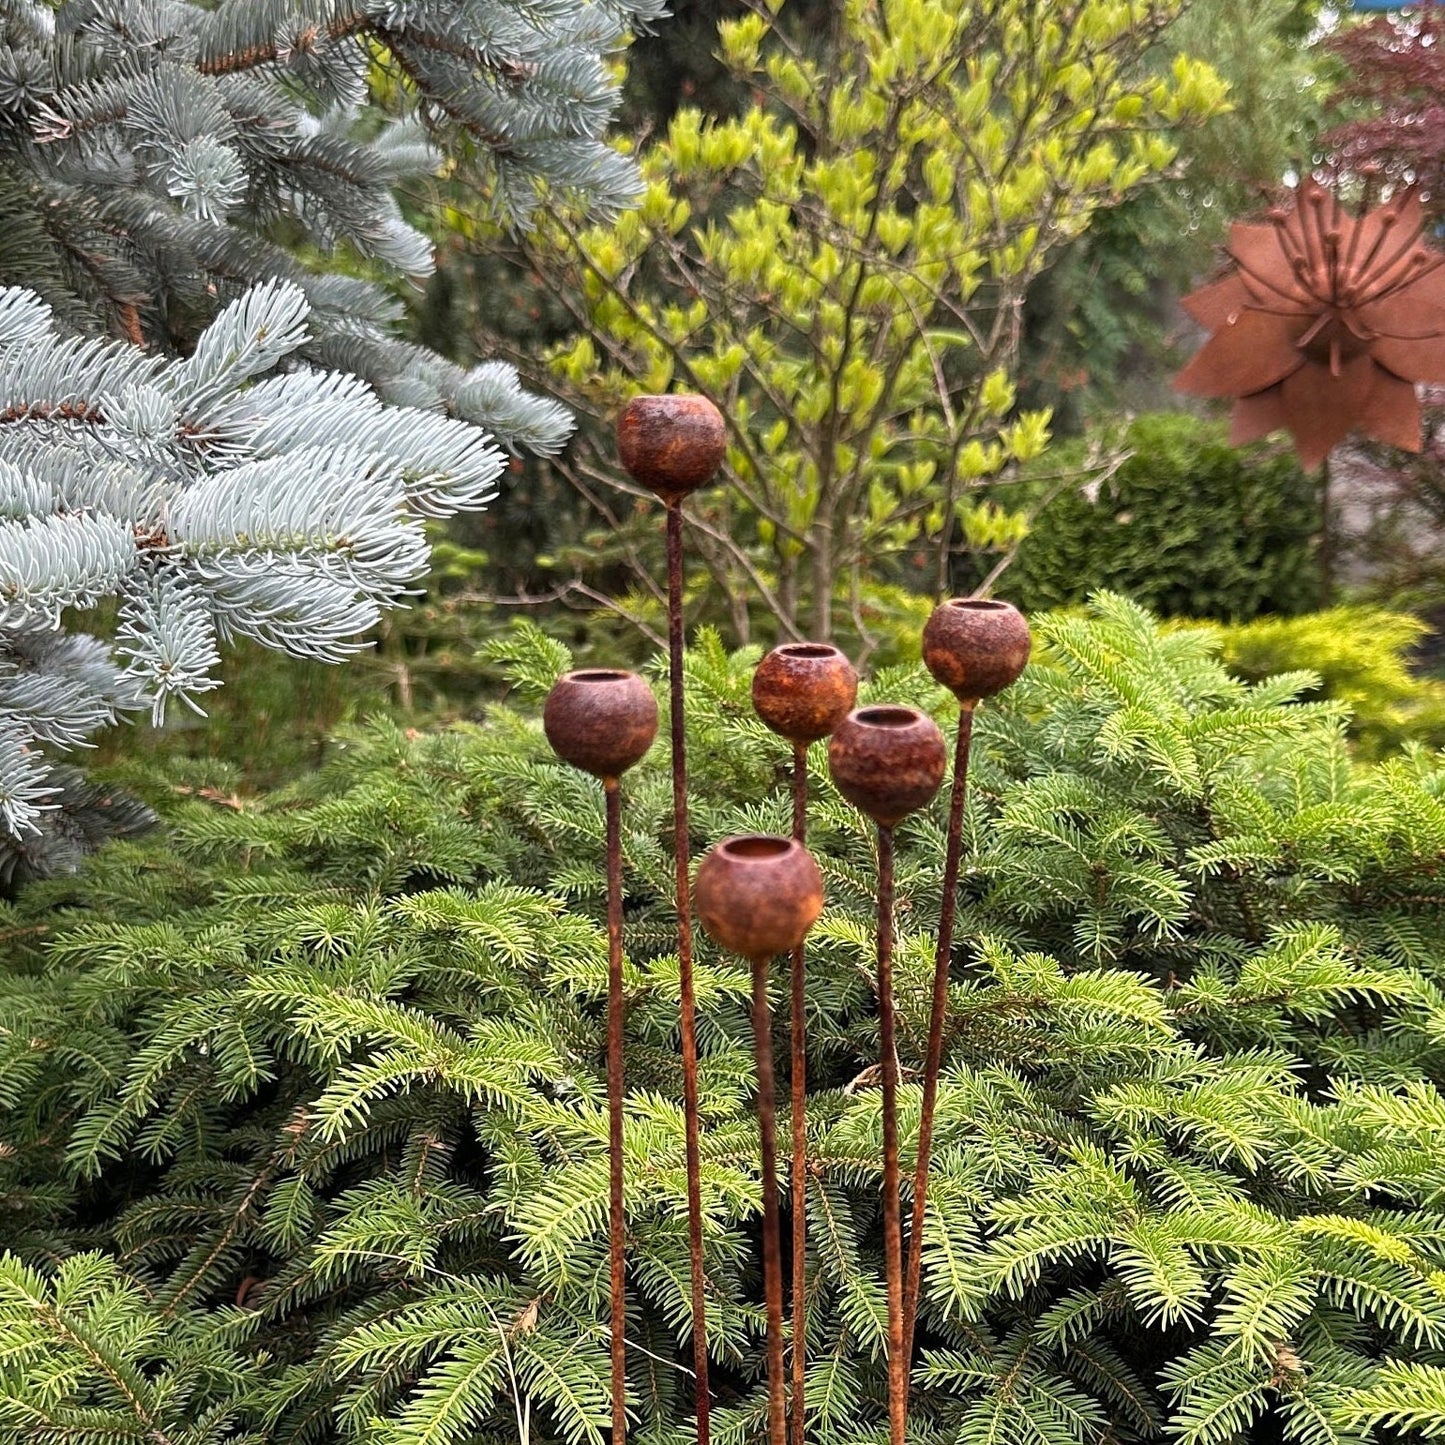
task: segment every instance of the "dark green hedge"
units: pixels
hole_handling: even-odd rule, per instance
[[[1316,541],[1320,528],[1320,486],[1277,442],[1238,449],[1229,446],[1225,426],[1181,414],[1150,414],[1131,423],[1123,440],[1132,457],[1096,490],[1072,485],[1045,505],[999,590],[1029,611],[1076,603],[1100,587],[1121,592],[1160,614],[1244,621],[1264,613],[1296,615],[1317,607],[1322,599]],[[1045,464],[1051,474],[1085,468],[1089,443],[1075,440],[1051,449]]]

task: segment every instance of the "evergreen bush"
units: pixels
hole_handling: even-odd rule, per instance
[[[1229,446],[1222,425],[1178,413],[1141,415],[1128,426],[1124,439],[1128,460],[1100,482],[1090,477],[1084,465],[1090,449],[1084,440],[1062,444],[1049,455],[1048,472],[1078,477],[1039,508],[1000,589],[1027,610],[1080,602],[1098,587],[1119,590],[1160,615],[1246,621],[1262,613],[1293,615],[1314,609],[1321,600],[1321,579],[1314,546],[1321,524],[1319,488],[1289,453],[1261,444],[1237,450]]]
[[[1233,673],[1253,682],[1279,672],[1305,669],[1318,674],[1323,694],[1343,701],[1350,709],[1350,733],[1359,755],[1377,758],[1412,741],[1432,747],[1445,746],[1445,681],[1412,672],[1410,655],[1431,630],[1416,616],[1368,604],[1335,607],[1293,618],[1264,617],[1223,629],[1223,658]]]
[[[78,877],[35,884],[0,919],[11,960],[0,989],[0,1197],[11,1252],[0,1266],[0,1440],[60,1444],[368,1441],[368,1445],[573,1445],[605,1439],[607,1366],[601,790],[547,753],[536,702],[568,658],[526,630],[498,650],[517,691],[482,724],[419,736],[379,723],[349,736],[323,771],[259,803],[238,803],[222,775],[188,775],[167,838],[113,844]],[[1103,595],[1088,614],[1037,618],[1040,655],[1005,702],[981,710],[915,1373],[917,1441],[968,1445],[1099,1445],[1162,1435],[1192,1445],[1272,1440],[1331,1445],[1438,1437],[1445,1421],[1445,896],[1445,766],[1418,751],[1378,767],[1353,766],[1342,742],[1342,708],[1296,701],[1306,676],[1239,682],[1219,664],[1215,630],[1161,629],[1131,603]],[[810,946],[809,1439],[839,1445],[885,1438],[870,837],[859,817],[822,782],[810,833],[826,872],[830,904]],[[682,1445],[688,1432],[686,1240],[665,753],[659,747],[627,782],[630,1392],[640,1441]],[[745,968],[703,947],[699,963],[709,1290],[721,1443],[759,1439],[763,1419],[756,1151]],[[786,829],[788,750],[750,712],[751,650],[730,656],[705,634],[688,659],[697,847],[735,828]],[[899,830],[901,1048],[912,1072],[922,1049],[944,830],[939,808]],[[868,695],[951,707],[916,667],[875,675]]]
[[[392,187],[440,165],[439,140],[501,217],[525,221],[541,194],[574,193],[585,211],[609,216],[640,189],[634,166],[602,139],[616,96],[606,59],[634,18],[659,14],[657,0],[321,0],[64,0],[15,0],[0,11],[0,576],[0,886],[69,866],[98,838],[143,824],[144,810],[98,791],[56,761],[126,709],[191,704],[217,684],[218,644],[240,635],[296,656],[337,660],[425,574],[424,520],[486,503],[511,447],[556,451],[572,425],[562,406],[524,393],[511,366],[491,362],[464,371],[394,334],[402,310],[381,282],[430,270],[431,243],[403,220]],[[116,647],[61,628],[64,613],[117,599]],[[373,79],[391,78],[386,106],[359,115]]]

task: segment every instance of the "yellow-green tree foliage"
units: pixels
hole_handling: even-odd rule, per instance
[[[1180,6],[1166,0],[843,0],[826,34],[798,33],[785,3],[761,4],[720,28],[721,55],[750,84],[756,103],[735,118],[683,110],[641,156],[647,187],[641,207],[615,225],[584,227],[558,213],[536,259],[578,302],[579,335],[551,358],[581,406],[603,416],[634,392],[692,388],[716,397],[729,419],[728,487],[693,513],[698,544],[728,596],[760,599],[785,631],[832,636],[838,605],[859,601],[865,569],[908,548],[945,586],[952,543],[998,544],[1019,520],[970,505],[970,487],[1045,449],[1050,417],[1014,406],[1022,299],[1057,247],[1086,229],[1094,213],[1168,170],[1177,152],[1170,132],[1221,109],[1225,86],[1208,66],[1181,56],[1163,76],[1143,65],[1144,54]],[[594,484],[609,464],[578,463]]]
[[[1445,746],[1445,682],[1414,673],[1408,656],[1430,630],[1427,624],[1412,615],[1369,605],[1350,605],[1290,618],[1264,617],[1223,629],[1223,659],[1235,674],[1251,681],[1288,671],[1314,674],[1324,694],[1348,705],[1358,753],[1379,758],[1413,741],[1432,747]]]

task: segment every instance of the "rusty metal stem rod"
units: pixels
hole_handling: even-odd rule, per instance
[[[680,984],[680,1026],[684,1095],[685,1153],[695,1388],[696,1445],[710,1445],[710,1405],[700,1168],[699,1093],[690,878],[690,847],[688,822],[683,654],[684,650],[682,516],[679,501],[670,501],[666,507],[671,755],[673,793],[675,878]]]
[[[893,980],[894,910],[894,857],[892,828],[880,825],[878,831],[877,953],[880,1058],[882,1081],[884,1258],[888,1313],[888,1344],[887,1357],[890,1445],[905,1445],[909,1374],[904,1348],[903,1280],[897,1104],[898,1078]]]
[[[974,704],[965,700],[960,712],[948,821],[937,944],[913,1186],[910,1237],[903,1299],[905,1359],[912,1356],[921,1278],[921,1257],[931,1158],[932,1135],[942,1057],[947,998],[962,851],[962,828],[966,799]]]
[[[769,958],[752,959],[752,1019],[758,1087],[757,1102],[760,1141],[763,1217],[764,1285],[767,1325],[768,1427],[769,1445],[786,1445],[787,1435],[783,1325],[783,1284],[776,1158],[776,1091],[768,994]]]
[[[609,1187],[610,1343],[613,1445],[626,1445],[626,1369],[625,1224],[623,1190],[624,1011],[622,922],[621,798],[618,778],[605,778],[608,969],[607,1038],[607,1082],[609,1134]]]
[[[804,1445],[805,1417],[806,1314],[806,1213],[807,1189],[806,1136],[805,945],[801,942],[791,955],[790,970],[791,1118],[792,1288],[791,1431],[793,1445]],[[807,743],[795,741],[792,784],[793,838],[805,844],[808,789]]]

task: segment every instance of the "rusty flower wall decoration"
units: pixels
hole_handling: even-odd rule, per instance
[[[1230,271],[1184,298],[1183,308],[1213,335],[1174,381],[1177,390],[1204,397],[1235,398],[1231,442],[1239,446],[1279,429],[1290,432],[1303,465],[1316,466],[1352,430],[1413,452],[1421,448],[1420,410],[1415,388],[1417,382],[1445,382],[1445,256],[1423,244],[1423,210],[1415,192],[1402,192],[1383,205],[1354,216],[1333,191],[1309,177],[1299,186],[1292,206],[1275,208],[1263,222],[1237,222],[1230,228]]]

